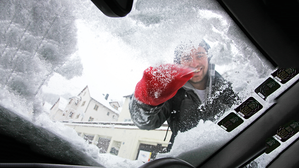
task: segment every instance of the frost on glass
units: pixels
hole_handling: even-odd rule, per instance
[[[69,2],[52,0],[43,2],[31,0],[32,1],[1,1],[0,6],[1,10],[0,25],[0,67],[1,79],[0,77],[1,101],[15,96],[29,104],[25,108],[33,108],[33,102],[38,101],[37,95],[39,95],[41,88],[49,79],[54,73],[58,73],[67,78],[71,78],[82,73],[82,66],[77,55],[75,55],[77,41],[76,36],[75,18],[72,14]]]
[[[238,93],[241,99],[245,100],[252,94],[254,89],[270,74],[273,68],[268,64],[239,30],[229,17],[213,0],[192,0],[188,1],[176,0],[135,0],[132,12],[123,18],[110,18],[101,13],[89,0],[67,1],[56,0],[42,1],[32,0],[22,1],[13,0],[0,2],[0,105],[10,109],[31,121],[34,117],[33,122],[54,132],[75,144],[98,163],[102,163],[109,167],[137,167],[143,163],[136,161],[131,161],[114,156],[98,153],[97,147],[88,145],[73,132],[63,134],[69,130],[58,123],[54,124],[43,114],[41,106],[43,102],[42,98],[43,93],[41,88],[45,85],[53,75],[57,73],[68,79],[82,74],[83,68],[80,60],[91,55],[102,59],[97,62],[99,67],[104,67],[101,71],[106,72],[112,82],[104,81],[109,85],[133,92],[133,88],[141,77],[143,70],[150,66],[155,66],[167,63],[173,63],[174,57],[174,49],[178,44],[191,42],[197,45],[203,38],[211,47],[209,54],[212,63],[216,63],[216,69],[224,78],[232,83],[234,91]],[[210,121],[200,121],[196,128],[178,135],[171,152],[166,156],[179,156],[190,149],[200,148],[205,150],[201,154],[203,159],[220,147],[232,136]],[[81,43],[88,43],[88,41],[80,42],[80,38],[88,35],[99,41],[96,45],[97,50],[86,53],[79,52]],[[122,87],[130,85],[130,89]]]

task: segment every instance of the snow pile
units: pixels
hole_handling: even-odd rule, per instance
[[[3,132],[9,133],[9,136],[17,137],[17,139],[27,144],[29,144],[32,150],[42,154],[44,154],[57,159],[76,164],[98,166],[102,166],[106,167],[117,168],[121,166],[127,168],[138,167],[143,164],[142,162],[125,159],[109,154],[99,154],[99,150],[97,146],[90,144],[82,138],[78,136],[77,132],[73,129],[65,126],[61,123],[57,122],[57,123],[52,122],[47,114],[43,113],[36,117],[34,121],[29,121],[28,118],[24,118],[18,114],[15,110],[7,108],[3,108],[2,103],[0,103],[0,131]]]
[[[99,149],[96,145],[90,144],[82,138],[78,136],[77,132],[73,129],[69,127],[64,126],[62,123],[54,123],[50,121],[47,115],[40,115],[37,120],[36,125],[42,126],[42,127],[55,133],[57,136],[62,137],[67,141],[71,143],[78,150],[84,152],[85,155],[90,157],[94,159],[99,165],[103,165],[104,167],[115,168],[121,167],[128,168],[136,167],[141,166],[142,162],[127,160],[129,159],[125,159],[109,154],[99,154]]]
[[[165,154],[160,154],[157,156],[158,158],[167,157],[176,157],[184,160],[194,165],[197,165],[203,161],[211,155],[217,150],[230,140],[234,136],[235,136],[238,131],[232,132],[234,133],[229,133],[223,130],[223,129],[213,122],[200,120],[197,126],[186,132],[179,132],[175,140],[172,148],[170,152]]]
[[[6,89],[2,89],[0,86],[0,105],[1,105],[6,108],[10,109],[14,109],[18,114],[25,118],[29,120],[31,120],[30,114],[32,113],[32,102],[29,102],[24,98],[19,95],[16,95],[12,93]]]
[[[216,149],[216,150],[225,143],[230,139],[232,135],[225,131],[223,131],[223,129],[213,122],[200,120],[200,121],[196,127],[186,132],[180,133],[177,136],[172,149],[170,153],[169,154],[174,156],[178,156],[186,152],[191,149],[202,148],[207,148],[207,147],[212,151]],[[202,155],[206,155],[209,153],[202,153]]]

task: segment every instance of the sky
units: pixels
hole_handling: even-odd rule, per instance
[[[133,93],[137,83],[142,77],[143,71],[148,67],[160,62],[172,62],[174,48],[173,44],[178,45],[174,42],[169,44],[169,40],[173,40],[174,29],[167,27],[163,27],[164,22],[159,25],[154,25],[146,26],[141,23],[136,22],[132,22],[134,15],[139,12],[133,9],[131,18],[122,18],[116,19],[105,16],[96,9],[101,20],[102,21],[88,22],[79,19],[76,21],[77,31],[77,46],[78,50],[76,54],[80,56],[83,67],[83,72],[82,76],[76,77],[70,80],[66,80],[62,76],[55,74],[49,81],[47,85],[43,88],[44,92],[60,95],[69,94],[76,95],[88,85],[91,90],[91,95],[96,97],[103,94],[109,94],[109,99],[121,101],[123,97]],[[126,39],[126,36],[122,37],[115,36],[115,32],[127,31],[129,29],[138,32],[129,34],[130,39]],[[99,24],[104,24],[106,25],[96,26]],[[172,17],[170,13],[168,17]],[[121,28],[125,25],[124,29]],[[143,14],[137,16],[143,16]]]
[[[78,20],[76,23],[78,31],[77,37],[78,39],[78,55],[80,56],[83,67],[83,72],[82,76],[77,76],[70,80],[67,80],[59,74],[54,74],[50,79],[47,85],[42,89],[45,92],[61,95],[69,93],[75,96],[81,92],[87,85],[92,91],[91,96],[97,97],[98,95],[109,94],[109,100],[115,100],[122,101],[123,97],[132,94],[137,83],[141,79],[143,71],[149,64],[135,57],[137,53],[120,40],[114,37],[110,33],[104,32],[94,32],[82,22]]]
[[[105,93],[108,93],[112,96],[125,96],[133,93],[136,84],[141,77],[143,70],[147,65],[138,60],[133,57],[134,50],[132,50],[122,41],[114,37],[110,34],[105,32],[100,32],[96,35],[91,31],[83,24],[78,23],[78,38],[79,54],[81,57],[84,68],[83,76],[87,81],[91,87],[96,88],[100,91],[100,90]]]

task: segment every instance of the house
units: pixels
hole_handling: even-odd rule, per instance
[[[85,139],[88,143],[96,145],[99,149],[99,153],[108,153],[128,159],[135,160],[135,159],[148,161],[155,158],[157,154],[163,152],[168,145],[171,135],[171,131],[167,129],[168,125],[164,124],[158,129],[149,131],[140,129],[132,122],[129,110],[129,104],[131,95],[124,96],[125,100],[120,112],[116,109],[120,109],[119,103],[114,101],[108,102],[108,94],[104,95],[100,94],[95,97],[92,96],[93,93],[87,85],[77,96],[71,97],[68,101],[64,101],[61,97],[53,106],[50,113],[53,120],[62,121],[65,125],[74,129],[78,134],[80,136]]]
[[[131,117],[129,110],[129,104],[131,95],[126,95],[128,96],[124,96],[125,100],[123,106],[122,105],[122,110],[119,117],[118,121],[121,122],[132,122]]]
[[[49,115],[50,114],[50,110],[52,107],[52,105],[51,104],[47,102],[43,102],[42,108],[43,106],[43,112]]]
[[[65,122],[64,124],[74,129],[79,135],[85,139],[88,143],[96,145],[99,149],[99,153],[109,153],[120,157],[129,159],[134,160],[144,160],[148,161],[155,158],[158,153],[163,153],[168,145],[171,135],[171,130],[168,130],[168,124],[163,124],[160,128],[153,130],[142,130],[137,127],[131,120],[129,109],[129,104],[131,95],[127,95],[129,96],[124,96],[125,100],[121,111],[117,121],[113,122],[106,122],[102,121],[98,122],[94,121],[81,122],[83,121]],[[142,157],[147,156],[144,158]]]
[[[100,95],[95,98],[91,96],[91,93],[88,86],[86,86],[78,95],[70,98],[64,108],[59,105],[61,104],[65,104],[64,100],[61,98],[54,104],[50,111],[50,116],[54,116],[50,118],[57,121],[70,121],[68,120],[75,121],[117,121],[119,116],[119,111],[111,106],[108,101],[104,99],[104,97]]]
[[[53,121],[62,120],[66,117],[65,116],[64,110],[68,103],[68,100],[64,99],[65,98],[60,97],[50,109],[50,114],[49,112],[50,117]]]

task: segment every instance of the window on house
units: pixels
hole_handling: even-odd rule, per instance
[[[93,109],[97,111],[99,106],[97,105],[96,105],[93,107],[95,108]]]
[[[117,156],[121,146],[121,142],[119,141],[113,141],[112,146],[110,150],[110,153]]]
[[[70,112],[69,117],[72,117],[74,113],[72,112]]]
[[[146,144],[140,143],[137,156],[136,160],[140,160],[141,161],[146,162],[150,160],[155,159],[158,153],[165,153],[166,151],[166,146],[162,146],[162,144],[153,145],[151,144]]]
[[[88,121],[93,121],[95,119],[93,117],[89,117]]]
[[[81,106],[84,106],[86,101],[84,101]]]
[[[107,112],[107,116],[111,115],[110,114],[110,112]]]
[[[111,139],[112,138],[107,138],[99,137],[98,142],[96,146],[99,148],[99,152],[102,153],[106,153],[108,149]]]
[[[83,138],[90,144],[91,144],[94,138],[94,135],[88,135],[84,134]]]
[[[118,110],[118,107],[117,106],[113,104],[112,107],[117,110]]]
[[[124,122],[131,122],[133,120],[129,119],[125,119]]]

